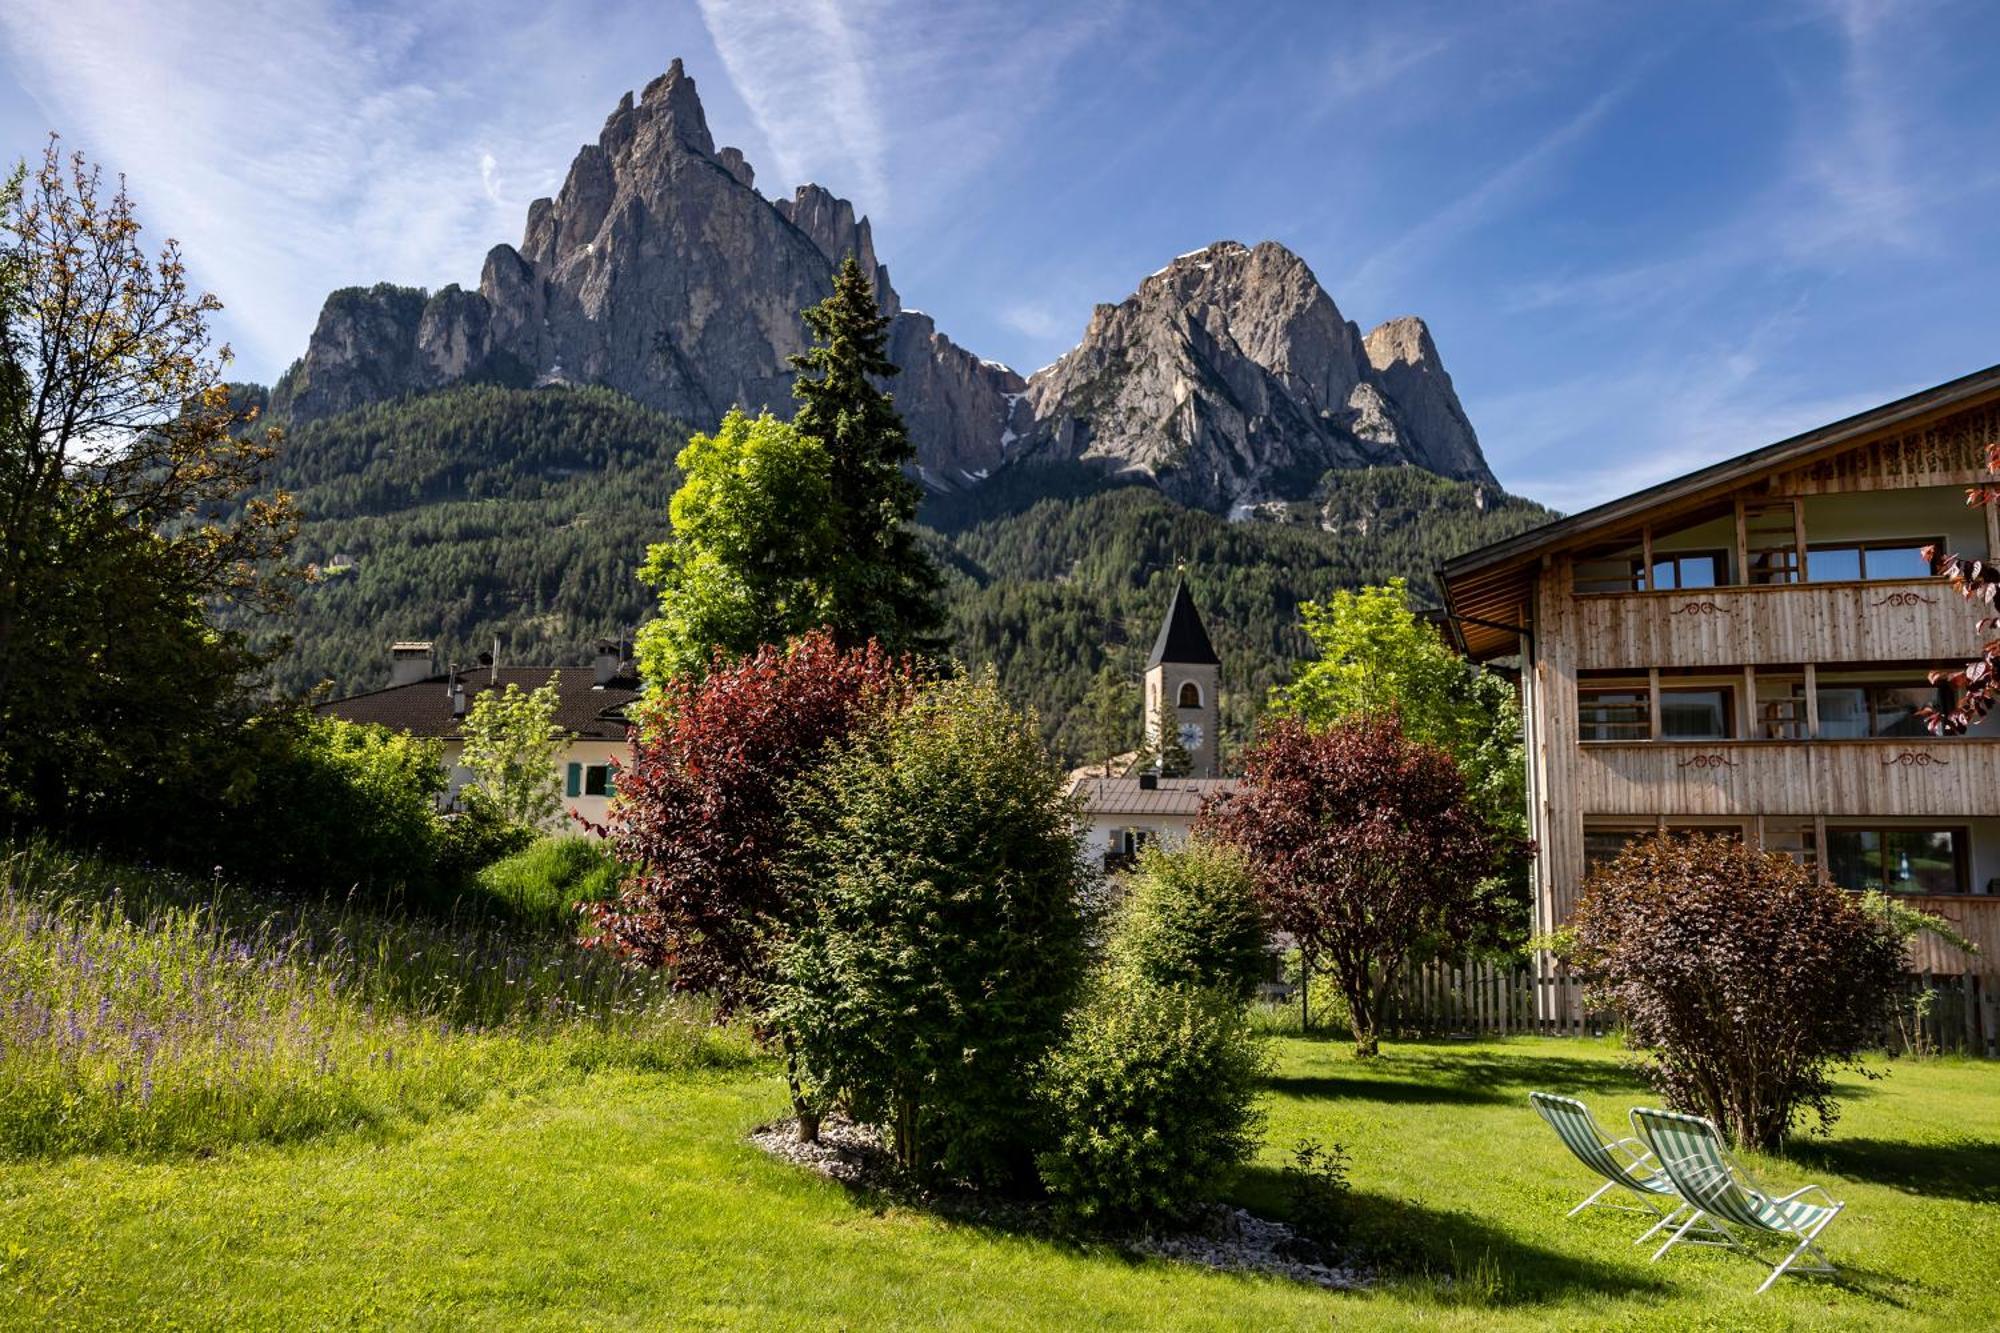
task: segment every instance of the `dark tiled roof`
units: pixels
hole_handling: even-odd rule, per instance
[[[1138,777],[1114,778],[1086,778],[1076,782],[1074,790],[1082,796],[1084,811],[1089,814],[1168,815],[1194,815],[1199,813],[1204,799],[1235,792],[1240,779],[1159,778],[1157,788],[1142,788]]]
[[[553,674],[558,680],[557,724],[573,736],[585,739],[624,740],[628,728],[623,716],[624,707],[640,696],[640,682],[630,674],[616,677],[598,687],[594,667],[503,667],[496,671],[482,667],[461,671],[469,706],[482,691],[516,684],[524,693],[541,687]],[[441,673],[418,682],[393,686],[318,705],[316,712],[354,722],[371,723],[427,737],[457,738],[460,719],[454,716],[446,676]]]
[[[1188,665],[1220,665],[1220,660],[1213,647],[1192,599],[1184,583],[1178,583],[1167,615],[1163,623],[1147,664],[1148,668],[1165,663]]]

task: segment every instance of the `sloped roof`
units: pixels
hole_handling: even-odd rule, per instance
[[[1160,778],[1156,788],[1143,788],[1138,777],[1121,778],[1083,778],[1072,789],[1082,794],[1086,814],[1171,815],[1197,815],[1206,799],[1234,792],[1240,784],[1240,779]]]
[[[1184,581],[1177,583],[1169,610],[1163,622],[1147,665],[1149,669],[1167,662],[1185,665],[1221,665],[1219,660]]]
[[[624,708],[640,696],[640,682],[632,675],[616,676],[600,687],[593,667],[502,667],[497,670],[482,667],[463,670],[458,675],[466,690],[468,709],[480,692],[515,685],[525,692],[539,688],[555,675],[558,687],[557,725],[574,737],[584,739],[624,740],[627,730]],[[426,737],[458,739],[461,719],[454,716],[447,675],[438,674],[421,681],[371,691],[316,706],[316,713],[355,722],[376,724]]]
[[[1518,652],[1518,631],[1512,628],[1528,593],[1528,567],[1544,553],[1638,521],[1660,507],[1726,494],[1764,475],[1818,456],[1857,446],[1888,431],[1909,428],[2000,396],[2000,366],[1992,366],[1545,524],[1446,561],[1438,571],[1456,640],[1476,660]]]

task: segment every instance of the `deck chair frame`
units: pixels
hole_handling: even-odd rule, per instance
[[[1762,1263],[1771,1263],[1744,1244],[1729,1227],[1733,1225],[1798,1242],[1756,1289],[1760,1295],[1785,1274],[1833,1274],[1838,1271],[1817,1244],[1820,1236],[1845,1208],[1844,1202],[1837,1201],[1820,1185],[1808,1185],[1782,1197],[1766,1192],[1728,1150],[1717,1126],[1705,1118],[1649,1108],[1636,1108],[1629,1114],[1636,1136],[1646,1144],[1673,1183],[1690,1214],[1651,1258],[1656,1262],[1678,1243],[1723,1245]],[[1802,1202],[1816,1213],[1809,1222],[1793,1223],[1782,1206]],[[1668,1131],[1685,1138],[1683,1145],[1664,1140]],[[1695,1239],[1688,1234],[1697,1225],[1704,1229],[1695,1234],[1713,1238]],[[1815,1193],[1825,1202],[1813,1202],[1803,1197]],[[1798,1262],[1808,1254],[1815,1262],[1809,1265]],[[1776,1222],[1763,1210],[1775,1210]]]
[[[1564,1215],[1572,1219],[1592,1206],[1652,1216],[1656,1221],[1632,1243],[1642,1243],[1678,1219],[1688,1205],[1674,1194],[1659,1167],[1648,1165],[1654,1156],[1636,1136],[1612,1139],[1601,1130],[1586,1105],[1577,1099],[1541,1092],[1530,1092],[1531,1105],[1578,1161],[1605,1179],[1603,1184]],[[1606,1194],[1621,1189],[1638,1199],[1640,1206],[1602,1202]],[[1654,1199],[1673,1198],[1675,1207],[1663,1210]],[[1573,1135],[1594,1144],[1594,1153],[1572,1139]]]

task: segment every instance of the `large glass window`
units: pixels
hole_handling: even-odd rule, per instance
[[[1966,877],[1965,835],[1962,830],[1867,827],[1829,827],[1826,832],[1826,861],[1829,874],[1838,885],[1855,890],[1876,889],[1902,893],[1953,894],[1965,891]]]
[[[1923,538],[1814,545],[1809,547],[1808,576],[1812,582],[1914,579],[1929,577],[1935,572],[1922,553],[1925,546],[1942,544],[1942,538]]]
[[[1923,737],[1930,734],[1919,712],[1927,707],[1943,710],[1950,706],[1951,698],[1948,687],[1904,680],[1821,683],[1816,690],[1821,739],[1854,739],[1880,737]]]
[[[1811,819],[1770,817],[1764,821],[1763,846],[1764,851],[1784,854],[1804,865],[1814,865],[1819,858],[1814,823]]]
[[[1656,829],[1652,826],[1587,824],[1584,833],[1584,855],[1586,871],[1611,862],[1632,843],[1655,833]]]
[[[1660,716],[1661,738],[1667,740],[1727,740],[1733,735],[1733,691],[1726,687],[1663,687],[1660,692]]]
[[[1652,587],[1661,590],[1718,588],[1725,583],[1728,561],[1725,553],[1718,551],[1657,554],[1652,567]]]
[[[1583,741],[1643,741],[1651,738],[1649,690],[1642,687],[1594,688],[1579,688],[1579,735]]]

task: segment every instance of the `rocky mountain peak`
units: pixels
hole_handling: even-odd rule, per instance
[[[355,287],[329,297],[303,358],[272,393],[271,412],[304,421],[465,380],[607,385],[704,430],[732,406],[791,414],[791,357],[807,345],[801,311],[829,294],[834,268],[852,253],[871,277],[891,325],[888,352],[903,372],[890,386],[910,427],[926,482],[939,487],[973,486],[997,469],[1040,459],[1081,459],[1149,477],[1184,502],[1222,511],[1305,495],[1328,469],[1401,461],[1453,476],[1492,480],[1429,332],[1416,318],[1393,320],[1362,338],[1301,258],[1279,243],[1223,240],[1171,260],[1120,303],[1098,305],[1079,345],[1029,380],[958,347],[921,312],[903,310],[866,218],[848,201],[810,182],[774,202],[761,195],[740,149],[715,146],[694,81],[676,59],[665,74],[619,100],[595,140],[579,148],[559,192],[530,204],[520,246],[496,245],[487,255],[477,291]]]
[[[1363,345],[1371,370],[1385,393],[1397,404],[1406,423],[1413,461],[1441,474],[1491,483],[1495,481],[1425,322],[1416,316],[1403,316],[1381,324],[1367,335]]]

